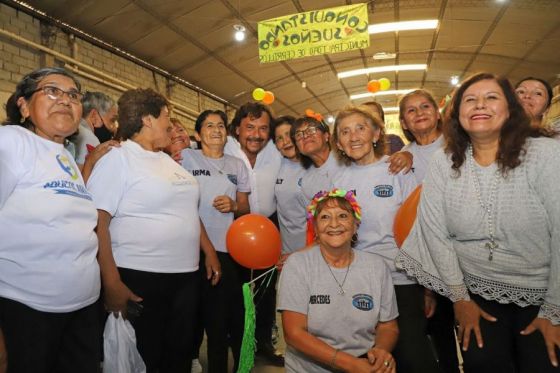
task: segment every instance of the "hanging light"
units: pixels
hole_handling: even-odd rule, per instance
[[[235,24],[233,27],[235,31],[234,36],[235,40],[239,42],[243,41],[244,40],[246,35],[245,33],[246,29],[243,25]]]

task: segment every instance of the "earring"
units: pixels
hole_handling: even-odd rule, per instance
[[[353,234],[353,235],[351,239],[351,247],[354,247],[356,245],[358,237],[357,233]]]
[[[25,123],[25,122],[27,118],[23,116],[22,116],[19,121],[21,125],[22,124]]]
[[[373,147],[376,148],[377,146],[377,141],[374,141],[373,143]]]

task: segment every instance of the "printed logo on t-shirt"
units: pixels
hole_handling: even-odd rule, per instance
[[[75,167],[74,167],[66,156],[61,154],[56,155],[56,157],[58,163],[62,170],[70,176],[72,180],[77,180],[78,178],[78,172]]]
[[[353,296],[353,300],[352,303],[354,307],[360,310],[364,311],[368,311],[372,310],[374,306],[373,299],[370,295],[364,294],[357,294]]]
[[[393,195],[393,186],[389,185],[378,185],[374,187],[373,194],[378,197],[385,198],[394,196]]]
[[[44,189],[50,189],[55,191],[55,194],[67,195],[88,200],[92,200],[91,196],[85,187],[85,186],[66,180],[55,180],[45,183],[43,186]]]
[[[309,304],[330,304],[330,295],[326,294],[328,295],[311,295],[309,300]]]
[[[228,179],[232,184],[237,185],[237,176],[234,174],[227,174],[227,177]]]

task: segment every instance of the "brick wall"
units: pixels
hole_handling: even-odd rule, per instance
[[[43,45],[55,51],[96,69],[99,73],[107,74],[133,86],[154,89],[166,96],[171,100],[195,112],[199,112],[206,109],[225,109],[229,116],[233,115],[234,109],[181,83],[169,79],[164,76],[87,41],[74,36],[58,28],[50,28],[50,38],[41,37],[41,21],[27,14],[4,4],[0,4],[0,29],[10,32],[35,43]],[[3,105],[14,90],[17,83],[25,74],[35,69],[45,66],[64,66],[66,62],[4,35],[0,35],[0,101]],[[117,101],[123,90],[107,79],[97,73],[78,68],[77,76],[85,90],[104,92]],[[193,115],[178,107],[174,111],[173,116],[177,117],[190,128],[194,128]],[[83,71],[94,77],[81,75],[79,71]],[[2,109],[0,119],[4,120],[5,114]]]

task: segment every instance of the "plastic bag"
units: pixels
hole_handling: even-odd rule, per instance
[[[112,312],[107,319],[104,331],[104,354],[103,373],[146,373],[146,367],[137,349],[135,332],[132,326],[128,320],[124,320],[120,313],[117,318]]]

